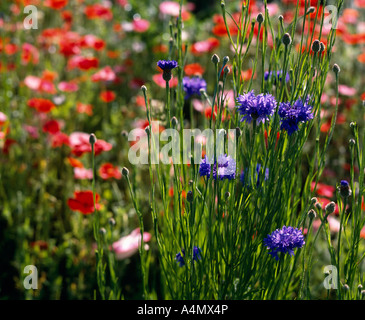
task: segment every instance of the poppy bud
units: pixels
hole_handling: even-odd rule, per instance
[[[307,14],[311,14],[315,12],[315,7],[312,6],[308,8],[307,13]]]
[[[312,197],[314,198],[311,198],[311,204],[314,205],[318,202],[318,199],[316,197]]]
[[[124,137],[128,137],[128,132],[125,130],[124,129],[121,133],[122,136]]]
[[[102,227],[102,228],[99,229],[99,232],[103,237],[106,233],[106,229]]]
[[[141,89],[144,93],[147,92],[147,88],[144,84],[143,86],[142,84]]]
[[[229,59],[229,57],[228,56],[224,56],[223,61],[224,66],[226,63],[228,63]]]
[[[333,201],[329,203],[325,206],[325,211],[327,215],[333,213],[335,210],[336,205]]]

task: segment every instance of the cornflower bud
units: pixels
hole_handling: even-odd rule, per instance
[[[89,139],[89,143],[93,145],[96,143],[97,139],[95,135],[96,134],[91,133],[93,134],[90,134]]]
[[[125,167],[123,167],[122,170],[122,175],[126,177],[129,176],[129,170]]]
[[[260,12],[257,16],[257,18],[256,19],[259,24],[263,24],[262,23],[264,20],[263,14]]]
[[[286,46],[290,45],[292,41],[291,37],[289,33],[285,33],[283,36],[282,41],[285,46]]]
[[[217,54],[213,54],[212,59],[211,57],[211,61],[215,64],[218,64],[220,60],[219,56]]]
[[[338,74],[340,71],[340,67],[336,64],[334,64],[332,70],[333,68],[333,72],[336,74]]]

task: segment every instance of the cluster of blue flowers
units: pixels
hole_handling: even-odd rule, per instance
[[[301,230],[294,228],[290,226],[289,227],[283,226],[282,229],[277,229],[274,231],[263,240],[266,247],[270,250],[269,254],[277,260],[279,260],[278,253],[281,252],[284,254],[289,253],[292,257],[295,248],[301,248],[305,244],[304,237]]]
[[[256,123],[264,122],[269,119],[269,117],[273,115],[277,106],[277,103],[274,97],[270,94],[260,94],[256,96],[253,90],[245,94],[238,96],[237,101],[238,105],[237,106],[239,113],[242,115],[241,122],[246,121],[250,124],[252,120],[256,120]],[[300,98],[293,103],[287,102],[280,103],[279,108],[279,115],[281,119],[281,130],[285,130],[290,135],[299,130],[299,123],[304,123],[312,119],[313,119],[312,107],[309,103],[309,97],[304,101]]]
[[[267,81],[271,78],[273,78],[273,82],[276,86],[277,80],[281,81],[282,79],[283,71],[281,70],[279,71],[277,71],[276,76],[273,73],[273,71],[265,71],[264,76],[264,80]],[[285,82],[289,82],[290,78],[290,77],[289,73],[287,73],[285,78]]]
[[[237,107],[240,114],[243,115],[241,122],[246,121],[250,124],[253,119],[258,124],[270,119],[268,118],[273,115],[277,105],[276,99],[270,94],[260,94],[256,96],[253,90],[244,95],[239,95],[237,99],[238,106]]]
[[[288,102],[280,104],[279,109],[279,115],[281,119],[281,129],[287,131],[288,135],[290,135],[297,131],[300,128],[298,127],[299,123],[304,123],[312,119],[313,119],[312,106],[308,104],[309,99],[307,98],[304,102],[300,99],[296,100],[292,105]]]
[[[250,176],[250,172],[247,167],[242,173],[241,172],[240,179],[241,183],[245,185],[246,184],[249,188],[251,185]],[[259,186],[260,182],[260,178],[261,164],[258,163],[256,167],[254,178],[255,180],[256,178],[256,186]],[[264,181],[267,181],[269,177],[269,170],[267,167],[264,172]]]
[[[200,90],[202,89],[206,90],[207,86],[207,85],[206,81],[202,78],[196,76],[191,78],[187,77],[183,77],[183,85],[185,93],[185,99],[187,99],[194,95],[199,96],[201,95]]]
[[[218,175],[219,180],[227,179],[231,180],[235,178],[236,172],[236,161],[231,157],[223,154],[218,157],[218,161],[214,161],[213,171],[213,177],[216,181]],[[200,176],[205,176],[210,177],[211,165],[213,162],[208,160],[206,155],[201,161],[199,171]]]
[[[181,251],[183,255],[182,256],[180,252],[176,254],[175,260],[178,262],[180,267],[182,267],[185,265],[185,261],[184,259],[185,255],[185,251],[183,248]],[[195,246],[194,245],[193,252],[193,262],[199,260],[201,260],[201,250],[199,247]]]

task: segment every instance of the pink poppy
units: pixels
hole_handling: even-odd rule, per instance
[[[76,167],[74,169],[74,178],[77,179],[92,179],[93,177],[93,173],[92,169],[89,169]]]
[[[122,260],[128,258],[134,254],[137,253],[141,242],[141,233],[139,228],[135,228],[129,235],[123,237],[119,240],[115,242],[112,244],[112,248],[114,251],[116,255],[116,259],[118,260]],[[151,234],[147,232],[143,232],[143,241],[148,243],[151,239]]]
[[[339,85],[339,88],[338,89],[340,94],[343,95],[348,96],[352,96],[356,94],[357,90],[355,88],[349,87],[345,85]]]
[[[106,66],[94,74],[92,75],[91,80],[95,82],[102,81],[113,81],[116,79],[116,75],[110,66]]]
[[[133,28],[134,31],[140,33],[147,31],[150,25],[150,22],[146,20],[142,19],[137,19],[132,22]]]
[[[24,79],[24,83],[29,89],[40,92],[40,93],[45,92],[43,93],[55,94],[56,90],[54,85],[51,81],[34,76],[30,75]]]
[[[166,82],[163,78],[162,73],[158,73],[160,74],[154,74],[152,78],[153,80],[159,87],[164,88],[165,88],[166,84]],[[176,87],[178,83],[178,79],[172,76],[171,80],[169,82],[170,88]]]
[[[58,89],[63,92],[74,92],[78,91],[79,87],[78,86],[75,82],[69,82],[63,81],[58,84]]]
[[[179,16],[179,10],[180,8],[179,3],[172,1],[163,1],[165,2],[161,2],[159,6],[159,9],[162,14],[168,15],[176,17]]]
[[[7,121],[7,117],[4,113],[0,112],[0,125],[2,125]]]
[[[40,136],[39,135],[38,128],[33,126],[28,125],[24,125],[23,127],[27,133],[28,133],[31,138],[36,139]]]

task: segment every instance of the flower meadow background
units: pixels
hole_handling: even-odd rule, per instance
[[[0,299],[364,299],[365,216],[364,195],[364,122],[365,4],[364,0],[346,1],[221,1],[43,0],[1,0],[0,8]],[[190,164],[173,163],[171,152],[166,163],[132,165],[127,155],[133,146],[149,152],[164,128],[175,128],[182,138],[182,129],[233,129],[236,135],[226,134],[226,139],[235,139],[237,150],[234,158],[226,150],[211,160],[203,151],[200,159],[192,158]],[[26,265],[35,265],[38,271],[38,288],[27,290],[23,285]],[[25,29],[23,23],[28,14],[23,11],[28,4],[37,7],[37,29]],[[325,266],[337,267],[337,290],[324,288]],[[144,145],[129,133],[135,128],[148,140]],[[340,13],[329,20],[329,4]],[[193,140],[204,145],[207,139],[200,135]],[[160,121],[160,127],[152,127],[152,121]],[[180,141],[179,158],[185,147]]]

